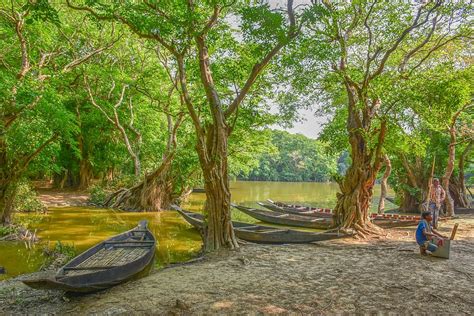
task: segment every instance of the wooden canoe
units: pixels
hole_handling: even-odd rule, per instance
[[[276,224],[291,226],[305,227],[309,228],[324,229],[328,229],[333,227],[333,220],[326,218],[317,218],[300,215],[291,214],[287,213],[281,213],[251,208],[246,207],[238,205],[232,204],[232,206],[248,215],[257,219],[261,221]]]
[[[273,244],[300,243],[307,243],[342,238],[350,235],[340,233],[336,230],[332,230],[320,233],[304,232],[295,230],[278,228],[233,221],[232,223],[237,237],[243,240],[256,243]],[[188,212],[176,206],[172,206],[186,221],[200,231],[202,230],[204,224],[203,221],[203,215],[198,213]]]
[[[257,202],[260,205],[277,212],[284,213],[289,213],[313,217],[325,217],[332,218],[333,214],[333,210],[328,208],[320,208],[288,204],[281,202],[276,202],[271,200],[267,200],[267,203]],[[418,222],[422,218],[418,215],[393,214],[387,213],[381,214],[371,213],[369,216],[375,223],[380,222],[392,222],[400,220],[404,222],[407,221]]]
[[[275,212],[256,209],[253,209],[235,205],[234,207],[251,216],[265,222],[290,226],[295,226],[315,228],[326,229],[324,228],[334,227],[333,220],[329,218],[320,218],[303,214],[297,215],[288,213],[283,210],[279,212]],[[383,228],[414,226],[418,225],[419,217],[415,216],[410,217],[402,216],[401,218],[396,214],[390,214],[379,215],[371,217],[373,223]]]
[[[55,275],[49,278],[33,279],[22,280],[24,284],[34,288],[45,289],[55,289],[64,290],[70,292],[91,292],[111,287],[130,279],[148,270],[152,266],[156,245],[156,239],[147,227],[147,221],[141,221],[136,228],[115,236],[92,247],[73,259],[59,270]]]
[[[280,202],[275,202],[271,200],[266,200],[269,202],[256,202],[261,206],[273,211],[281,213],[287,213],[308,216],[312,217],[329,218],[333,218],[333,213],[331,209],[327,208],[320,208],[305,206],[287,204]]]

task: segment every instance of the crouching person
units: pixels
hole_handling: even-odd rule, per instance
[[[432,221],[432,213],[428,211],[422,213],[422,217],[417,228],[416,233],[416,241],[420,247],[420,251],[421,255],[427,255],[428,250],[431,254],[438,249],[438,245],[442,244],[445,237],[432,228],[430,224]]]

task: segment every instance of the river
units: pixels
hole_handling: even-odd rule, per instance
[[[18,242],[0,242],[0,266],[5,267],[7,273],[0,276],[0,280],[5,279],[25,273],[33,272],[40,269],[45,260],[43,253],[45,247],[54,247],[59,240],[63,245],[72,245],[78,253],[109,237],[134,227],[140,219],[148,218],[150,228],[158,240],[156,264],[158,268],[173,263],[185,261],[197,255],[201,247],[201,239],[197,232],[180,217],[176,212],[144,213],[127,213],[118,211],[85,207],[55,207],[48,210],[48,214],[43,216],[32,224],[30,229],[37,230],[41,242],[35,245],[30,250],[25,244]],[[280,201],[325,207],[334,207],[336,200],[337,184],[331,183],[298,183],[276,182],[233,181],[231,184],[232,202],[257,207],[256,201],[263,201],[269,198]],[[198,211],[202,208],[206,195],[202,193],[193,193],[183,208]],[[232,217],[240,221],[257,222],[254,219],[234,209]],[[380,192],[379,186],[375,187],[374,201],[379,196]],[[18,215],[26,217],[33,215],[27,214]],[[387,208],[392,208],[391,204],[387,202]]]

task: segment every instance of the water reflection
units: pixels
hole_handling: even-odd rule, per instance
[[[156,213],[127,213],[111,210],[82,207],[63,207],[59,208],[50,208],[49,213],[43,217],[41,223],[34,225],[31,229],[38,229],[38,237],[45,243],[49,241],[53,246],[56,241],[60,241],[64,244],[74,245],[79,253],[93,245],[131,228],[137,225],[138,221],[144,218],[148,220],[150,229],[154,234],[158,242],[156,260],[158,266],[188,260],[197,254],[201,247],[200,235],[175,212],[171,211]],[[327,183],[293,183],[271,182],[245,182],[237,181],[231,182],[232,202],[257,207],[256,202],[270,198],[281,201],[332,208],[336,202],[337,184]],[[32,249],[27,249],[22,243],[0,242],[0,266],[5,267],[7,274],[0,275],[0,280],[21,274],[35,271],[39,269],[44,261],[42,254],[42,245],[37,245]],[[197,193],[191,195],[190,200],[182,207],[196,211],[200,211],[204,205],[205,194]],[[238,211],[233,209],[232,216],[234,220],[244,221],[253,223],[258,221]],[[378,198],[380,188],[376,186],[374,196]],[[27,214],[19,216],[32,216]],[[387,203],[389,209],[391,204]]]

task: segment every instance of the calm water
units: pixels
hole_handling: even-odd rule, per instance
[[[151,229],[158,241],[156,265],[160,267],[172,263],[186,261],[197,255],[201,247],[200,235],[175,212],[169,211],[157,213],[126,213],[110,210],[81,207],[49,208],[49,213],[43,217],[40,223],[33,225],[32,229],[38,229],[38,234],[42,242],[35,245],[33,249],[29,249],[22,243],[0,242],[0,266],[4,266],[8,273],[0,276],[0,280],[25,273],[37,271],[46,259],[42,256],[43,249],[49,243],[52,248],[57,240],[68,245],[73,245],[79,253],[93,245],[114,235],[134,227],[140,219],[147,219]],[[337,184],[323,183],[250,182],[237,181],[231,183],[232,202],[257,207],[256,202],[271,198],[275,200],[327,207],[334,207],[336,200]],[[197,193],[191,196],[188,202],[182,207],[196,211],[201,209],[205,199],[205,194]],[[233,218],[241,221],[256,222],[254,219],[234,209]],[[379,187],[376,187],[375,196],[379,196]],[[388,202],[387,209],[392,206]]]

